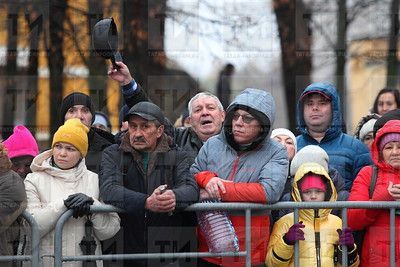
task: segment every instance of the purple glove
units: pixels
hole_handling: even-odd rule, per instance
[[[348,246],[346,247],[350,248],[354,247],[354,243],[355,243],[351,228],[344,228],[343,231],[341,229],[337,229],[337,231],[339,235],[339,245],[344,246]]]
[[[302,220],[301,222],[295,224],[290,227],[288,231],[283,237],[284,242],[289,245],[293,245],[299,240],[305,240],[304,236],[304,232],[300,229],[305,227],[306,226],[302,224]]]

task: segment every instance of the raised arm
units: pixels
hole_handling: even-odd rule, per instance
[[[120,84],[122,93],[126,104],[130,108],[136,104],[143,101],[150,101],[148,97],[139,84],[133,79],[131,75],[128,67],[122,62],[115,62],[121,68],[117,69],[114,69],[111,64],[108,71],[108,75],[112,80],[116,81]]]

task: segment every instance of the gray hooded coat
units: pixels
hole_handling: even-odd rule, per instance
[[[217,173],[220,178],[235,182],[248,183],[259,183],[263,186],[267,203],[274,203],[278,201],[283,190],[288,171],[287,151],[277,143],[270,140],[271,128],[275,118],[275,104],[272,95],[268,92],[256,89],[248,88],[238,95],[233,102],[229,105],[223,129],[219,135],[212,137],[204,144],[191,168],[191,173],[195,174],[202,171],[209,171]],[[240,147],[234,142],[232,132],[232,119],[234,112],[238,109],[246,110],[260,122],[264,130],[262,135],[254,142],[246,147]]]
[[[201,148],[191,170],[200,186],[205,187],[210,177],[217,176],[225,180],[229,180],[234,183],[224,183],[227,192],[221,195],[222,201],[239,202],[276,203],[279,199],[284,187],[288,171],[287,151],[279,144],[270,139],[271,130],[275,115],[275,106],[274,101],[270,93],[256,89],[246,89],[236,97],[227,110],[227,114],[223,129],[219,135],[210,138]],[[251,232],[252,249],[251,256],[252,264],[259,265],[264,264],[269,233],[269,216],[265,214],[253,214]],[[240,145],[235,142],[232,130],[233,115],[238,109],[246,111],[254,117],[261,124],[262,132],[252,143],[245,145]],[[239,240],[239,247],[244,247],[245,237],[244,217],[230,214],[230,218],[234,227]],[[217,265],[230,266],[244,266],[244,258],[207,258],[206,260]],[[208,250],[201,232],[199,235],[199,250],[204,252]]]

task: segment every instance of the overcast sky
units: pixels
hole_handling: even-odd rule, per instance
[[[181,0],[169,0],[168,4],[174,10],[180,11],[173,14],[174,19],[167,19],[165,27],[165,46],[168,57],[174,60],[193,76],[201,80],[208,77],[212,71],[218,70],[221,66],[228,62],[233,63],[238,70],[249,62],[253,62],[262,69],[266,69],[271,63],[279,58],[280,53],[279,40],[275,16],[271,8],[271,0],[243,1],[209,1]]]

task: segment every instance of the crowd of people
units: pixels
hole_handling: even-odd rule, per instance
[[[196,213],[185,211],[185,207],[203,200],[273,204],[279,201],[313,202],[326,201],[400,201],[400,102],[398,90],[385,88],[379,92],[370,114],[361,119],[353,136],[344,132],[340,98],[335,87],[327,83],[314,83],[305,88],[298,100],[297,115],[298,136],[288,129],[274,127],[276,108],[273,96],[266,91],[247,87],[225,107],[217,96],[207,92],[201,92],[191,98],[180,122],[174,126],[164,115],[162,110],[148,99],[145,90],[133,79],[127,66],[117,61],[118,69],[110,68],[107,75],[120,84],[125,103],[120,113],[120,130],[115,136],[111,132],[111,126],[106,114],[96,111],[89,95],[76,92],[65,97],[60,108],[60,126],[52,138],[50,149],[40,152],[34,137],[26,127],[18,125],[11,136],[0,144],[0,256],[30,254],[29,229],[21,214],[25,210],[39,223],[40,251],[45,266],[53,266],[54,234],[56,221],[66,210],[72,210],[72,215],[63,228],[63,255],[198,252],[210,252],[210,235],[199,228]],[[390,234],[389,211],[382,209],[348,209],[348,227],[343,227],[339,210],[321,209],[300,209],[299,221],[294,221],[293,210],[266,211],[254,212],[251,219],[251,266],[294,266],[294,245],[299,244],[300,266],[340,266],[343,250],[350,266],[389,266]],[[91,266],[245,266],[245,257],[207,257],[196,259],[129,259],[118,261],[94,261]],[[241,251],[245,248],[245,222],[243,213],[227,212]],[[120,213],[92,213],[90,207],[107,203],[125,211]],[[353,231],[366,231],[362,242],[353,236]],[[81,262],[67,262],[64,266],[86,266]],[[19,262],[0,262],[0,266],[16,266]],[[396,255],[400,256],[400,247],[396,245]],[[396,218],[396,228],[400,227],[400,219]],[[91,238],[93,242],[82,242]]]

